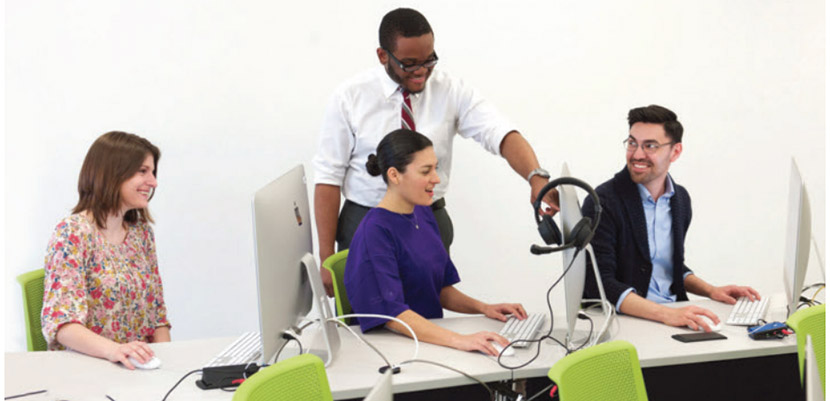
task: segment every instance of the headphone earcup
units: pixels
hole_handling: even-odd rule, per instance
[[[568,243],[574,245],[577,249],[581,249],[588,245],[592,235],[592,220],[587,217],[583,217],[574,227],[569,234],[568,239]]]
[[[544,241],[548,245],[553,245],[551,244],[562,245],[562,236],[560,231],[558,227],[552,217],[548,215],[542,215],[541,220],[538,224],[538,230],[540,235]]]

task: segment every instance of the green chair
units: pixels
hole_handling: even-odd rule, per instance
[[[323,362],[319,357],[312,354],[302,354],[297,356],[281,361],[261,370],[242,383],[235,392],[233,401],[293,401],[297,400],[312,401],[333,401]]]
[[[609,400],[625,401],[630,400],[647,400],[645,385],[636,350],[630,343],[623,341],[614,341],[601,344],[575,352],[558,361],[548,372],[548,377],[558,385],[559,396],[562,401],[578,401]]]
[[[45,271],[41,268],[19,275],[16,279],[20,283],[22,290],[27,339],[27,351],[45,351],[47,348],[47,344],[43,336],[41,328],[41,314],[44,292],[44,279]]]
[[[806,336],[810,335],[818,366],[819,374],[822,380],[822,389],[825,390],[825,304],[815,306],[799,310],[791,315],[786,322],[795,332],[797,339],[798,356],[800,375],[803,383],[804,373]]]
[[[348,300],[344,280],[344,274],[348,252],[348,248],[328,257],[323,263],[323,267],[331,273],[333,283],[334,295],[336,303],[336,314],[340,316],[352,313],[352,309]],[[339,319],[348,324],[350,319]]]

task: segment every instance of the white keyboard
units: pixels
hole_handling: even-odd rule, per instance
[[[515,340],[525,339],[530,340],[535,339],[536,334],[544,322],[545,320],[545,314],[541,313],[537,313],[535,314],[529,314],[526,320],[520,320],[512,316],[508,318],[499,334],[511,342]],[[530,345],[532,343],[520,341],[512,346],[516,348],[524,348]]]
[[[242,335],[209,362],[205,367],[211,367],[235,365],[253,363],[258,363],[261,355],[261,342],[259,332],[247,332]]]
[[[769,305],[769,297],[763,297],[759,300],[754,302],[745,297],[741,297],[734,306],[730,314],[725,323],[729,325],[746,326],[753,326],[759,324],[759,320],[764,319]]]

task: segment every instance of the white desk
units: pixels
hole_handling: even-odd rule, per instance
[[[797,349],[795,335],[784,339],[755,341],[748,337],[746,327],[724,325],[720,333],[726,336],[728,340],[722,340],[688,343],[682,343],[671,338],[671,335],[693,332],[686,328],[678,328],[657,324],[653,322],[627,316],[619,316],[620,325],[614,325],[613,338],[627,341],[633,344],[637,350],[642,368],[726,360],[795,353]],[[724,322],[733,306],[706,299],[686,302],[678,302],[668,306],[679,307],[690,304],[700,306],[713,311]],[[784,295],[780,294],[772,297],[770,301],[770,308],[767,314],[767,321],[786,321],[786,310],[784,306]]]
[[[116,364],[71,352],[5,353],[5,396],[47,388],[49,393],[23,398],[22,401],[67,399],[76,400],[106,400],[105,394],[118,401],[133,400],[160,400],[185,373],[201,367],[235,338],[217,338],[151,345],[163,364],[160,369],[149,371],[130,371]],[[722,332],[729,339],[695,343],[681,343],[670,338],[672,334],[690,331],[621,315],[612,326],[612,339],[623,339],[635,345],[643,368],[658,367],[796,353],[795,336],[781,340],[754,341],[748,338],[744,327],[725,326]],[[339,329],[343,348],[337,358],[327,370],[328,379],[335,399],[359,398],[366,394],[379,377],[378,368],[384,364],[382,359],[343,329]],[[500,367],[492,357],[422,343],[419,358],[441,362],[462,370],[487,382],[511,379],[511,372]],[[452,371],[426,364],[405,365],[394,378],[394,390],[398,393],[475,384],[471,380]],[[388,332],[377,332],[365,336],[394,363],[410,359],[413,352],[413,342],[408,338]],[[550,367],[565,354],[561,348],[549,340],[543,344],[540,357],[529,366],[513,372],[513,378],[545,377]],[[174,400],[230,400],[233,393],[219,390],[200,391],[193,382],[200,376],[196,373],[184,380],[168,399]],[[502,323],[479,316],[437,320],[440,325],[459,332],[469,333],[481,330],[497,331]],[[725,320],[731,307],[707,300],[691,302],[709,308]],[[783,297],[773,297],[768,319],[783,320]],[[527,350],[518,350],[514,357],[502,359],[511,364],[536,352],[533,347]],[[556,328],[564,326],[564,319],[556,316]]]

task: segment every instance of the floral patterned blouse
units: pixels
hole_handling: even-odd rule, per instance
[[[148,342],[157,327],[170,326],[163,297],[162,284],[158,269],[153,230],[148,223],[139,222],[128,226],[124,243],[117,245],[110,244],[92,222],[79,213],[66,218],[58,224],[48,246],[45,262],[44,295],[41,317],[42,331],[50,350],[65,349],[56,339],[58,329],[66,323],[81,323],[95,333],[119,343],[138,341]]]

